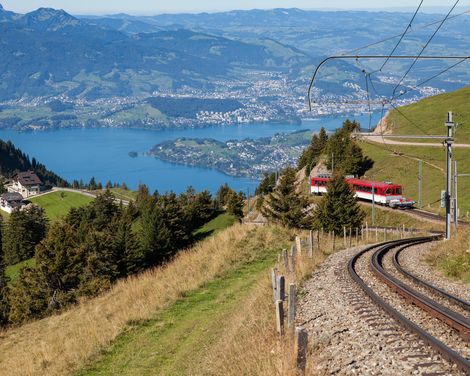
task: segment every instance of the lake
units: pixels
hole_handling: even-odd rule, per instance
[[[172,190],[179,193],[191,185],[197,190],[207,189],[214,193],[221,184],[228,183],[233,189],[253,192],[259,182],[253,179],[232,177],[211,169],[198,168],[167,163],[145,154],[155,145],[163,141],[184,137],[191,138],[211,138],[222,141],[237,139],[269,137],[277,133],[290,132],[306,129],[317,131],[323,126],[330,131],[339,127],[346,117],[342,116],[327,116],[316,120],[304,121],[302,125],[276,124],[255,124],[231,126],[214,126],[198,129],[166,130],[161,131],[129,128],[68,129],[36,132],[18,132],[7,130],[0,130],[0,139],[10,140],[24,152],[67,180],[82,179],[86,182],[93,176],[104,184],[109,180],[113,182],[126,182],[129,188],[134,189],[141,183],[146,184],[150,189],[162,192]],[[369,122],[369,115],[347,117],[357,120],[367,128]],[[132,159],[128,153],[132,151],[138,152],[138,157]]]

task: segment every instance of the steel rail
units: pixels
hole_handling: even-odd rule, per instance
[[[366,282],[359,276],[355,269],[357,260],[367,252],[379,247],[387,249],[391,249],[406,244],[415,244],[421,241],[426,242],[438,238],[438,236],[424,237],[386,242],[367,247],[350,259],[348,266],[348,271],[351,277],[370,298],[376,304],[404,327],[417,335],[426,343],[437,351],[446,359],[450,362],[455,364],[467,374],[470,374],[470,361],[462,356],[407,318],[386,302],[368,286]]]
[[[383,246],[374,253],[370,261],[370,266],[373,273],[393,290],[409,301],[420,307],[431,315],[446,323],[451,327],[458,331],[465,339],[470,340],[470,320],[458,313],[440,304],[423,294],[417,291],[393,276],[384,269],[382,265],[382,261],[387,252],[392,248]],[[422,243],[434,240],[432,237],[428,239],[407,244],[407,246],[419,243]]]
[[[400,273],[409,278],[419,285],[440,296],[454,303],[459,306],[465,310],[470,312],[470,302],[467,301],[449,293],[420,278],[403,268],[399,261],[399,256],[404,249],[409,248],[406,246],[401,248],[394,254],[393,259],[393,263],[396,268]]]
[[[470,59],[470,56],[434,56],[404,55],[398,55],[394,56],[384,55],[334,55],[326,58],[320,62],[317,66],[311,79],[310,84],[308,90],[308,99],[310,112],[312,109],[311,90],[312,90],[316,77],[320,68],[327,62],[331,60],[342,59],[348,60],[349,59],[388,59],[386,58],[395,59],[408,59],[431,60],[443,60],[447,59],[454,60],[463,60]]]

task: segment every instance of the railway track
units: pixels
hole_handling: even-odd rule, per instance
[[[402,326],[419,337],[451,363],[456,365],[466,374],[470,375],[469,347],[470,331],[470,321],[467,317],[417,290],[396,277],[384,267],[384,258],[390,251],[399,248],[393,258],[399,266],[399,255],[401,251],[411,246],[435,240],[440,236],[424,237],[391,241],[368,247],[351,258],[348,264],[349,275],[372,300],[377,305]],[[431,294],[436,294],[442,299],[448,300],[450,305],[455,304],[467,311],[468,303],[429,284],[415,276],[403,273],[404,269],[400,267],[397,273],[402,273],[419,285],[427,289]],[[403,298],[408,303],[403,306]]]

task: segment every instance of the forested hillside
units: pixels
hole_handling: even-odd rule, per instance
[[[13,176],[16,172],[33,170],[36,173],[45,185],[52,186],[67,186],[68,184],[65,180],[48,169],[34,158],[30,159],[29,156],[24,153],[13,145],[10,141],[6,142],[0,140],[0,176],[2,175],[7,178]]]

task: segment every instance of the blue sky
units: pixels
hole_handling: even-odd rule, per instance
[[[366,9],[408,7],[416,7],[419,2],[418,0],[387,0],[380,2],[373,0],[290,0],[286,1],[274,0],[176,0],[172,1],[138,0],[0,0],[5,9],[23,13],[42,7],[49,7],[63,9],[74,14],[107,14],[123,12],[130,14],[150,15],[168,12],[188,12],[219,11],[236,9],[271,8],[287,8],[296,7],[306,9]],[[455,2],[452,0],[425,0],[424,5],[429,7],[438,6],[449,6]],[[461,5],[468,5],[468,1],[461,1]]]

